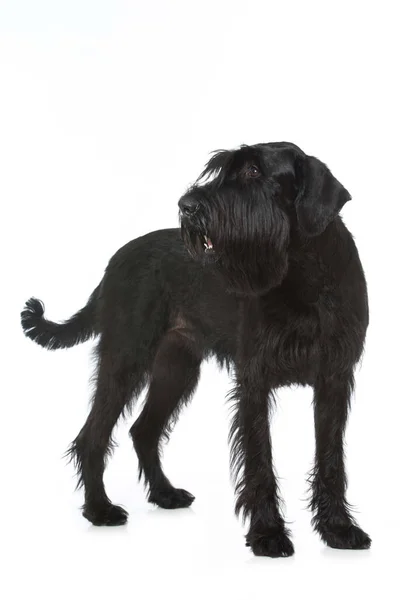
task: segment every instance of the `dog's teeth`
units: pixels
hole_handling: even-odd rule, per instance
[[[210,239],[207,235],[208,234],[203,234],[203,237],[204,241],[203,245],[206,251],[212,250],[213,249],[213,245]]]

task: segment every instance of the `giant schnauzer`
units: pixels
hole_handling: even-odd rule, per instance
[[[294,384],[313,386],[316,442],[315,466],[310,478],[313,525],[327,545],[335,548],[368,549],[371,539],[358,526],[347,504],[343,441],[353,387],[355,366],[361,357],[368,321],[368,301],[364,274],[353,238],[338,215],[351,196],[324,164],[290,143],[267,143],[216,152],[197,181],[179,201],[181,228],[152,232],[125,245],[111,258],[102,280],[85,307],[61,325],[45,319],[43,304],[32,297],[22,313],[22,325],[26,335],[47,349],[67,348],[98,335],[96,390],[88,419],[69,449],[85,491],[84,516],[95,525],[120,525],[127,521],[127,511],[109,501],[103,482],[106,459],[112,447],[112,431],[119,417],[147,385],[146,405],[130,431],[150,502],[167,509],[187,507],[195,500],[189,492],[174,487],[163,472],[160,457],[160,444],[167,439],[182,407],[190,401],[198,383],[201,361],[213,355],[221,366],[232,367],[236,381],[231,396],[236,411],[231,428],[232,468],[236,476],[237,510],[249,519],[246,541],[256,555],[289,557],[294,551],[279,505],[279,493],[273,467],[270,430],[271,407],[276,389]]]

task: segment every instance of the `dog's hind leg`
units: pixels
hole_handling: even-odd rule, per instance
[[[148,498],[150,502],[167,509],[187,507],[193,502],[194,498],[190,493],[184,490],[174,488],[163,472],[160,457],[160,441],[168,436],[181,408],[190,400],[197,386],[202,358],[202,352],[191,331],[181,328],[176,328],[167,332],[160,343],[154,360],[147,397],[142,412],[130,431],[139,461],[140,475],[144,476],[145,483],[148,487]]]
[[[103,477],[107,456],[112,448],[112,431],[125,406],[130,402],[133,396],[137,396],[143,387],[145,378],[142,370],[130,360],[120,359],[113,353],[102,348],[100,342],[99,351],[99,364],[97,378],[97,385],[91,410],[86,423],[69,449],[69,454],[76,464],[79,477],[79,485],[84,486],[85,496],[85,501],[82,515],[95,525],[120,525],[125,523],[127,519],[127,513],[122,507],[113,505],[107,496],[104,486]]]
[[[315,428],[316,440],[316,457],[314,470],[311,481],[312,489],[311,507],[314,513],[313,524],[315,529],[328,546],[341,549],[365,549],[370,547],[371,541],[369,537],[357,524],[351,513],[345,496],[346,488],[346,479],[344,457],[344,435],[353,385],[353,373],[342,373],[328,378],[320,376],[315,386],[314,395]]]

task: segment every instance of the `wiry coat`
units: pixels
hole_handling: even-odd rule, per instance
[[[278,491],[273,469],[269,424],[270,407],[275,389],[291,384],[312,385],[315,393],[316,461],[311,480],[311,507],[314,513],[314,525],[326,543],[339,548],[367,548],[371,539],[356,525],[345,499],[346,483],[343,452],[343,437],[353,384],[353,372],[362,352],[369,315],[365,280],[354,240],[337,214],[351,196],[320,161],[306,155],[294,144],[278,143],[243,147],[236,151],[219,151],[211,160],[197,182],[180,201],[183,228],[150,233],[127,244],[112,257],[103,279],[84,309],[62,325],[44,320],[42,304],[31,298],[21,316],[25,333],[43,346],[53,349],[67,347],[97,335],[98,366],[96,390],[89,418],[70,448],[85,490],[84,515],[95,524],[121,524],[128,516],[122,508],[110,503],[103,486],[103,471],[114,425],[122,412],[148,384],[147,401],[131,432],[151,501],[165,508],[188,506],[194,499],[190,493],[173,487],[162,471],[159,452],[161,439],[168,436],[181,407],[192,397],[198,381],[201,361],[213,354],[221,366],[232,366],[236,381],[231,395],[236,407],[231,431],[232,467],[237,477],[237,509],[251,520],[247,541],[257,555],[284,556],[294,553],[279,507]]]

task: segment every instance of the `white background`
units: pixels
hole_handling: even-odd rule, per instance
[[[183,1],[2,0],[0,4],[0,133],[2,397],[1,533],[4,598],[101,598],[214,597],[243,599],[249,597],[349,598],[354,594],[398,598],[399,476],[399,364],[398,271],[399,167],[398,22],[395,2]],[[282,390],[275,418],[273,434],[275,461],[297,552],[292,559],[256,559],[244,545],[245,530],[233,515],[233,496],[228,469],[228,408],[224,399],[230,380],[212,364],[204,364],[200,386],[192,405],[183,414],[165,454],[165,469],[174,484],[195,493],[196,500],[191,509],[168,512],[148,505],[137,477],[137,462],[127,432],[138,411],[115,432],[119,445],[106,473],[107,491],[114,502],[124,504],[130,513],[129,525],[118,529],[94,528],[80,516],[81,492],[74,493],[73,468],[64,464],[61,456],[86,419],[90,394],[91,344],[51,354],[22,337],[18,315],[26,299],[34,294],[46,302],[48,318],[64,319],[80,308],[96,285],[110,256],[124,243],[148,231],[177,225],[177,200],[199,173],[211,150],[258,142],[289,140],[323,160],[351,192],[354,200],[343,209],[344,220],[355,236],[369,283],[371,324],[347,436],[349,500],[358,507],[360,524],[374,539],[370,552],[337,551],[325,548],[310,528],[305,479],[314,457],[311,390]]]

